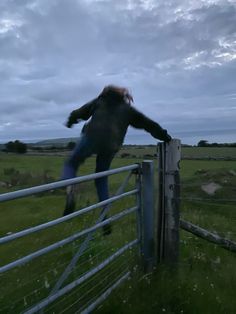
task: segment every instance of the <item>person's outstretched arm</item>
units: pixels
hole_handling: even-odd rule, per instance
[[[87,103],[81,107],[71,112],[66,124],[66,125],[69,129],[72,125],[77,123],[81,121],[79,120],[87,120],[90,118],[94,111],[97,103],[97,98]]]
[[[130,107],[130,120],[129,118],[130,125],[134,127],[134,128],[143,129],[150,133],[153,137],[163,141],[168,142],[171,140],[171,136],[168,134],[167,130],[163,129],[160,125],[149,118],[137,110],[133,107]]]

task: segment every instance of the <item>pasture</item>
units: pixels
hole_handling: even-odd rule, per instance
[[[234,147],[183,147],[181,148],[182,158],[185,159],[212,159],[217,158],[232,159],[236,159],[236,148]],[[120,151],[118,155],[122,157],[122,154],[126,154],[130,155],[126,157],[133,158],[144,158],[149,155],[152,156],[156,154],[158,149],[154,146],[148,145],[150,146],[142,146],[136,145],[138,146],[124,146]]]
[[[135,252],[130,252],[112,266],[116,271],[114,276],[128,267],[128,260],[134,269],[131,278],[115,291],[106,302],[97,309],[96,313],[231,313],[235,313],[236,305],[235,295],[236,285],[236,258],[234,254],[185,232],[181,230],[180,261],[178,269],[171,270],[163,266],[158,266],[152,275],[144,275],[137,266],[137,257]],[[183,218],[235,241],[236,241],[236,174],[236,161],[214,160],[182,160],[181,165],[181,214]],[[8,304],[14,303],[14,313],[47,294],[58,276],[72,256],[81,240],[67,246],[63,253],[59,251],[36,260],[32,264],[23,266],[0,277],[1,281],[0,296],[0,313],[13,313],[13,309]],[[1,193],[59,180],[64,157],[0,154]],[[61,216],[63,210],[65,198],[65,191],[58,190],[36,196],[13,201],[0,204],[0,235],[3,236],[40,223],[46,222]],[[7,263],[25,254],[50,244],[71,234],[79,228],[86,226],[95,220],[99,212],[98,210],[92,214],[89,214],[79,221],[67,222],[55,228],[18,240],[0,248],[0,265]],[[98,233],[93,241],[90,249],[84,256],[79,266],[71,276],[77,276],[87,269],[87,263],[95,265],[105,256],[107,251],[117,249],[123,241],[132,240],[136,230],[133,216],[113,226],[114,232],[106,237]],[[81,184],[77,201],[78,209],[97,202],[94,183]],[[76,308],[70,306],[78,295],[83,295],[85,304],[89,295],[84,294],[84,290],[92,290],[92,286],[82,286],[80,290],[76,290],[76,294],[64,300],[59,304],[47,310],[58,314],[63,306],[66,313],[74,313]],[[128,152],[140,158],[115,158],[112,164],[112,168],[118,167],[138,162],[146,154],[153,154],[148,150],[156,147],[136,149],[143,152],[139,154]],[[202,190],[201,185],[214,182],[220,185],[220,189],[216,191],[214,195],[209,195]],[[80,175],[94,172],[95,159],[91,157],[81,168]],[[113,195],[122,181],[123,174],[110,177],[110,190]],[[236,157],[236,148],[225,149],[214,148],[218,153],[217,157]],[[196,157],[215,154],[210,147],[203,151],[199,148],[191,148],[191,154]],[[111,212],[116,213],[122,207],[132,206],[134,199],[130,199],[117,202]],[[135,183],[131,179],[130,186]],[[29,296],[22,299],[22,295]],[[157,174],[157,162],[155,168]],[[100,289],[99,284],[96,288]]]

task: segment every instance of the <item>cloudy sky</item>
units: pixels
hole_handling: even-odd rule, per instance
[[[236,0],[96,0],[0,0],[0,142],[17,139],[26,140],[78,136],[82,125],[78,125],[72,129],[67,129],[64,124],[69,113],[73,110],[96,96],[104,86],[110,83],[128,87],[133,94],[136,107],[168,129],[171,134],[186,143],[194,143],[201,139],[222,142],[236,141]],[[129,129],[127,142],[140,143],[152,143],[151,136]]]

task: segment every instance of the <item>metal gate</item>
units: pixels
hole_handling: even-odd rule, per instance
[[[0,252],[7,255],[11,249],[5,251],[4,246],[10,245],[21,238],[21,245],[26,245],[23,239],[33,238],[36,243],[37,239],[34,234],[48,229],[49,238],[53,236],[53,228],[69,221],[71,222],[98,209],[102,208],[95,222],[84,229],[75,231],[69,236],[13,260],[5,264],[0,263],[0,278],[3,285],[0,301],[0,312],[7,313],[17,313],[21,312],[28,313],[44,312],[57,313],[71,312],[89,313],[99,304],[119,285],[130,276],[132,262],[129,266],[127,255],[124,259],[126,263],[112,264],[126,254],[131,255],[131,249],[136,246],[135,260],[142,259],[145,270],[151,270],[153,263],[153,245],[154,239],[153,216],[153,161],[145,161],[141,164],[136,164],[102,172],[56,182],[0,195],[0,202],[11,201],[15,199],[27,197],[48,191],[61,189],[71,185],[75,185],[102,177],[128,172],[127,176],[115,194],[108,199],[81,209],[67,216],[58,218],[5,236],[0,238]],[[111,253],[106,258],[101,254],[102,261],[95,253],[95,262],[89,264],[90,258],[93,254],[88,253],[89,247],[100,251],[102,249],[97,247],[106,240],[101,236],[94,241],[96,233],[103,227],[116,222],[121,224],[123,219],[130,216],[135,223],[133,238],[126,239],[124,243],[114,250],[111,242],[109,245]],[[50,259],[29,268],[27,274],[27,265],[34,263],[40,258],[58,251],[62,252],[69,245],[74,245],[71,259],[67,259],[58,272],[54,266],[55,258],[54,256],[50,274],[44,275],[43,290],[37,289],[37,270],[53,260]],[[111,204],[129,197],[133,197],[133,206],[120,210],[111,215]],[[36,281],[27,288],[20,285],[21,293],[12,291],[7,288],[11,281],[15,281],[16,287],[22,280],[22,276]],[[82,301],[78,295],[86,295],[87,291],[92,289],[96,290],[95,297],[88,296]],[[125,191],[131,176],[135,176],[133,189]],[[103,288],[99,288],[98,281],[108,282]],[[71,298],[78,287],[82,287],[78,294]],[[53,279],[49,284],[51,273],[55,273]],[[84,286],[89,280],[89,286]],[[109,218],[105,217],[109,212]],[[16,245],[13,249],[20,247]],[[15,302],[18,297],[19,301]]]

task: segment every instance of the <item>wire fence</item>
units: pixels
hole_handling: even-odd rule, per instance
[[[235,196],[236,188],[236,174],[232,168],[232,163],[225,161],[220,168],[191,169],[192,175],[188,177],[188,176],[182,178],[180,184],[181,193],[180,196],[180,209],[182,221],[181,226],[184,230],[190,229],[194,230],[194,225],[209,232],[210,239],[211,238],[219,239],[219,244],[222,246],[234,246],[236,239],[236,227],[235,223],[236,219],[236,200]],[[192,223],[187,226],[186,222]],[[225,244],[231,242],[231,244]]]

